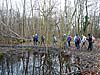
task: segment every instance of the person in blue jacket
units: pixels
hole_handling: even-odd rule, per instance
[[[35,38],[34,36],[35,40],[35,43],[37,46],[39,38],[38,34],[35,34]]]
[[[71,45],[70,43],[72,38],[70,37],[72,36],[68,35],[67,40],[69,48]]]
[[[80,47],[81,38],[80,37],[77,33],[74,37],[74,40],[76,48],[79,49]]]

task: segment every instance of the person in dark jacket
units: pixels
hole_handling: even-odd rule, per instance
[[[41,37],[41,46],[42,44],[45,45],[45,36],[43,34]]]
[[[92,48],[93,44],[92,46],[93,42],[92,41],[92,37],[89,33],[88,36],[88,38],[87,39],[89,44],[88,49],[90,51],[91,51],[93,47]]]

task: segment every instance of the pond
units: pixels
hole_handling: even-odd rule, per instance
[[[76,57],[74,56],[76,55],[71,55],[69,51],[64,51],[60,52],[60,50],[50,50],[52,49],[46,50],[42,50],[44,51],[38,50],[33,50],[35,51],[28,50],[24,49],[26,50],[22,50],[21,53],[19,53],[15,51],[12,51],[14,50],[8,52],[4,54],[3,59],[0,60],[0,75],[70,75],[68,74],[72,75],[77,74],[77,75],[81,73],[80,72],[79,70],[84,69],[83,67],[81,68],[80,66],[83,66],[79,64],[81,60],[80,58]]]
[[[37,52],[33,52],[33,54],[31,50],[31,52],[26,50],[27,51],[23,51],[22,54],[14,54],[14,51],[9,52],[3,55],[5,56],[3,58],[0,62],[0,75],[48,75],[48,73],[51,73],[51,75],[59,75],[60,68],[59,65],[60,67],[59,63],[58,54],[54,53],[51,53],[51,54],[47,56],[47,52],[46,54],[44,53],[42,53],[38,54]]]

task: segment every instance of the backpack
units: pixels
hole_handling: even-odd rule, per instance
[[[80,37],[77,37],[77,42],[80,43],[81,42]]]
[[[67,41],[71,41],[71,36],[68,36]]]

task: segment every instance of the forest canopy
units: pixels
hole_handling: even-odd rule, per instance
[[[65,33],[68,34],[70,33],[74,35],[76,33],[87,35],[87,33],[91,33],[96,37],[100,37],[100,31],[99,33],[100,27],[100,17],[99,19],[100,13],[100,1],[98,0],[62,0],[58,1],[58,0],[22,0],[0,0],[0,33],[3,35],[7,35],[8,32],[10,36],[11,35],[21,37],[25,37],[29,38],[30,37],[34,34],[36,33],[41,34],[43,34],[48,37],[52,35],[53,34],[59,35],[59,36]]]

